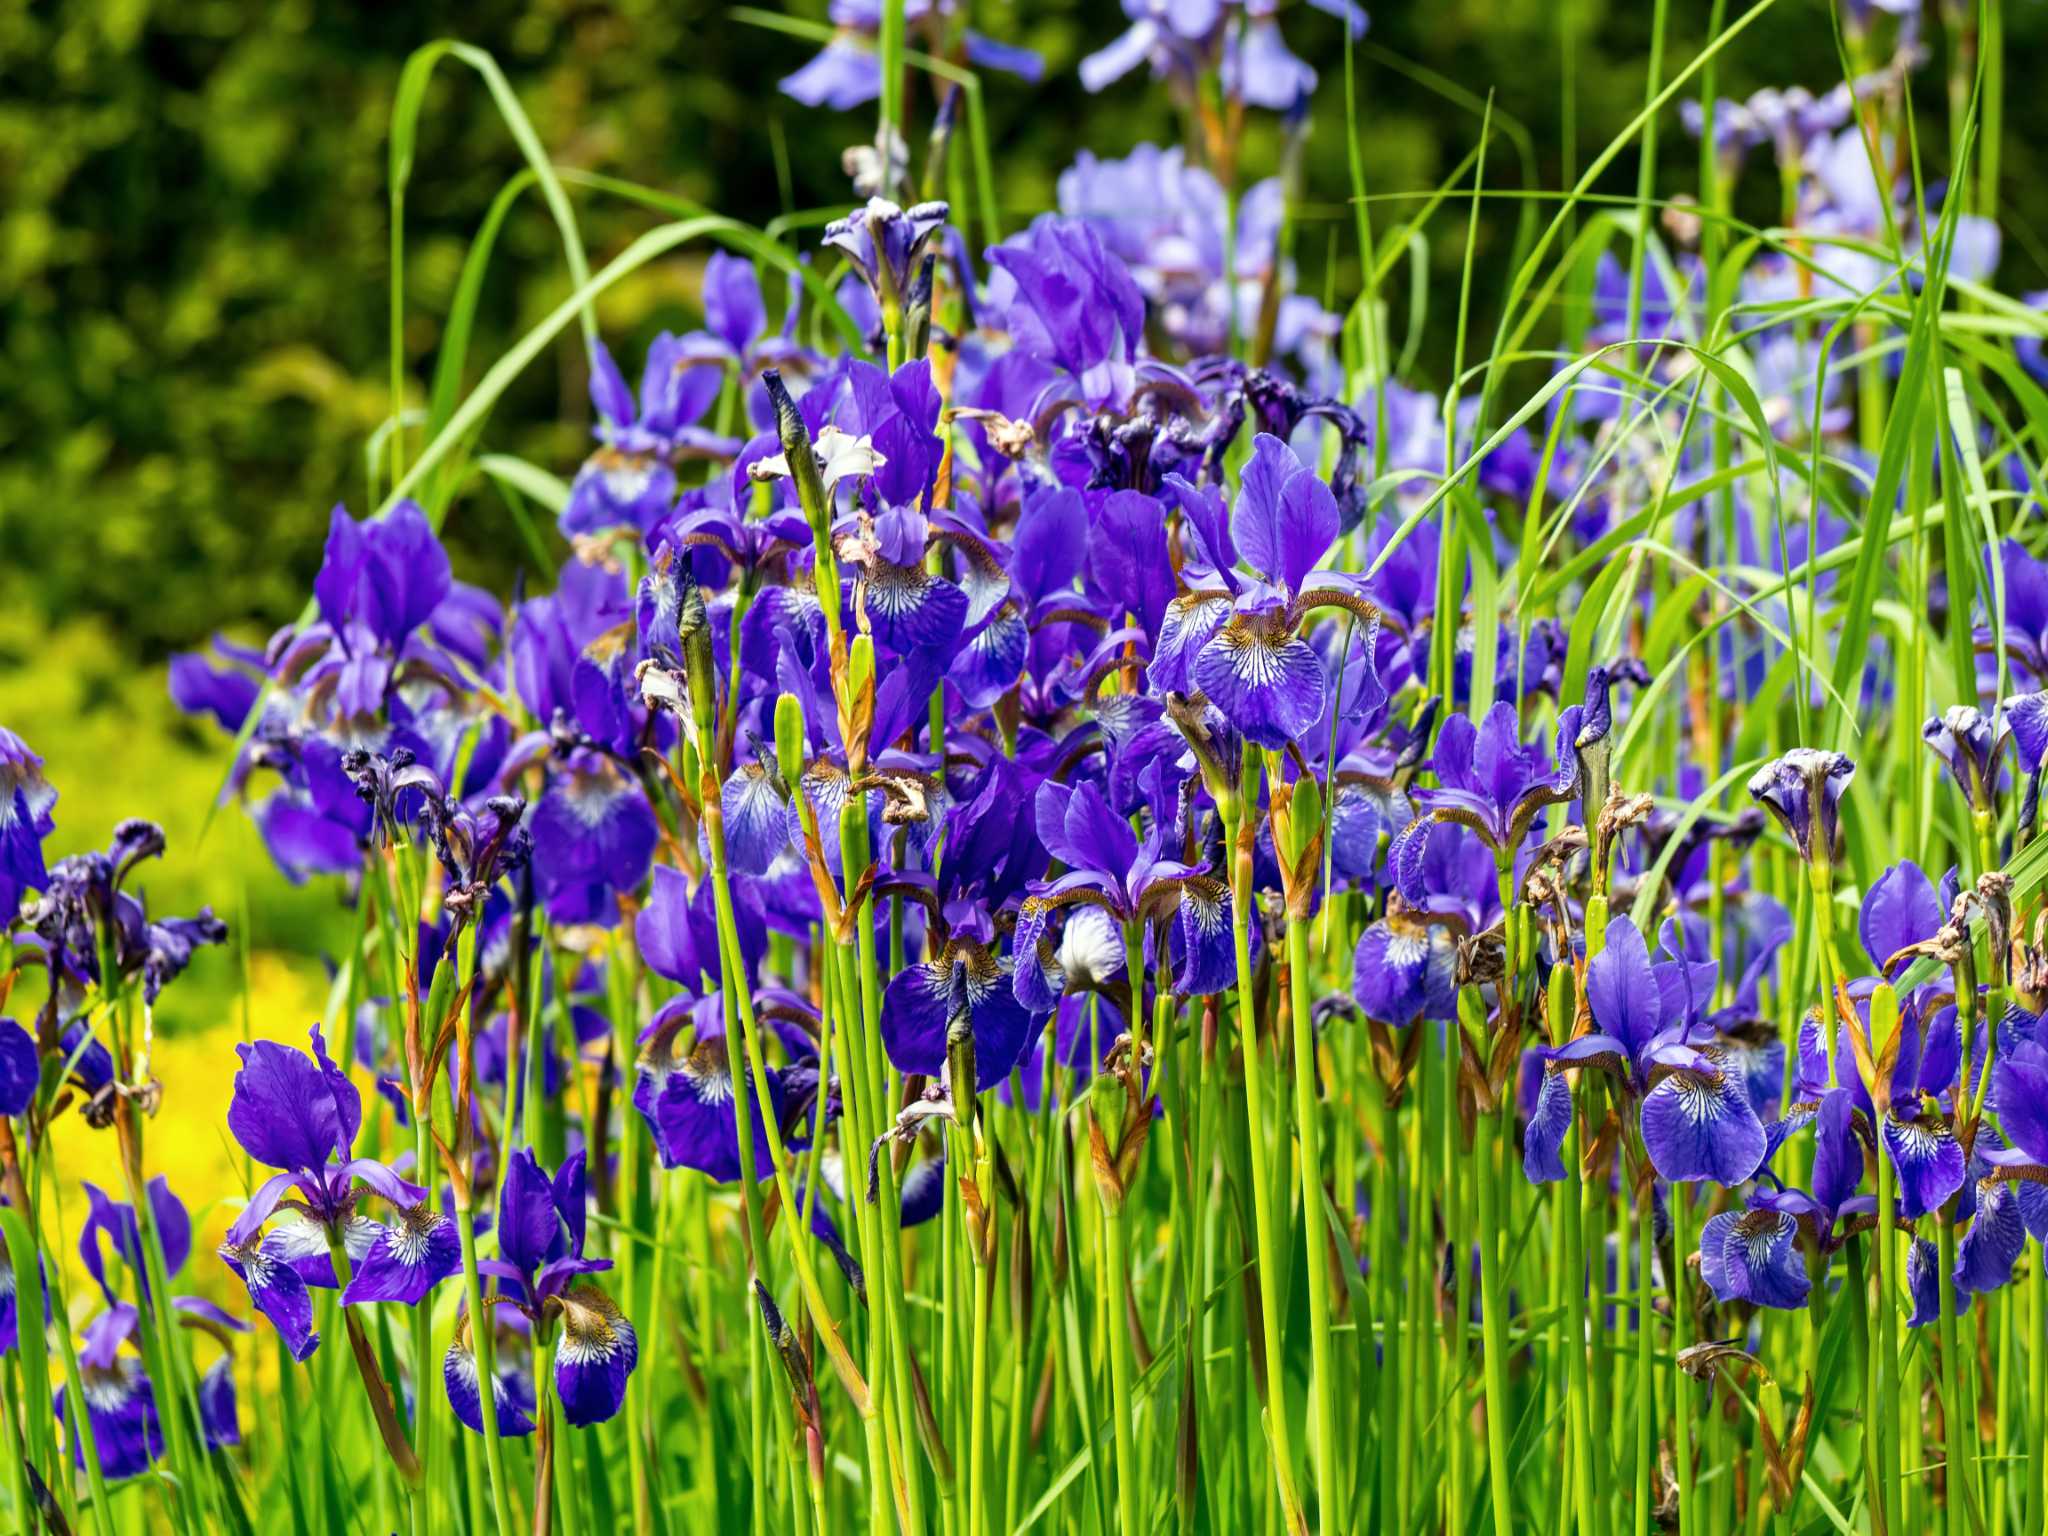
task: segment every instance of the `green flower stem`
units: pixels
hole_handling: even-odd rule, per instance
[[[1298,1163],[1310,1313],[1318,1525],[1325,1534],[1349,1531],[1339,1460],[1337,1400],[1340,1389],[1331,1329],[1333,1302],[1324,1188],[1316,1046],[1310,997],[1309,922],[1290,913],[1285,931],[1289,986]],[[1316,821],[1314,781],[1304,778],[1295,783],[1286,822],[1288,858],[1297,859],[1307,846]],[[1283,791],[1276,758],[1268,758],[1268,793],[1276,801]]]
[[[1646,1178],[1638,1190],[1635,1201],[1637,1280],[1635,1291],[1635,1367],[1633,1388],[1635,1413],[1634,1492],[1634,1536],[1648,1536],[1651,1520],[1651,1466],[1656,1455],[1653,1328],[1651,1307],[1654,1248],[1654,1203],[1651,1186]]]
[[[1476,1186],[1478,1241],[1481,1276],[1483,1373],[1490,1508],[1495,1536],[1512,1536],[1512,1501],[1508,1457],[1508,1431],[1511,1409],[1507,1379],[1507,1296],[1498,1248],[1504,1223],[1498,1162],[1512,1132],[1512,1098],[1499,1114],[1482,1117],[1473,1152]],[[1504,861],[1497,874],[1503,910],[1504,976],[1501,986],[1503,1012],[1514,1011],[1520,980],[1519,908],[1515,901],[1513,863]]]
[[[1582,1215],[1582,1194],[1577,1178],[1580,1167],[1579,1090],[1574,1091],[1574,1115],[1566,1135],[1562,1156],[1569,1176],[1559,1187],[1559,1228],[1565,1289],[1567,1402],[1573,1516],[1579,1536],[1597,1536],[1601,1528],[1595,1513],[1592,1465],[1593,1426],[1586,1357],[1588,1310],[1586,1300],[1586,1261]]]
[[[1306,1536],[1307,1524],[1295,1486],[1291,1442],[1285,1399],[1280,1330],[1282,1300],[1278,1288],[1281,1266],[1272,1205],[1270,1150],[1263,1121],[1264,1065],[1257,1034],[1253,971],[1249,950],[1249,914],[1252,897],[1252,832],[1246,821],[1256,797],[1256,750],[1247,744],[1238,803],[1226,809],[1225,828],[1232,852],[1231,897],[1237,977],[1238,1027],[1244,1073],[1247,1123],[1258,1269],[1260,1320],[1266,1375],[1265,1426],[1273,1448],[1273,1468],[1286,1526],[1296,1536]]]
[[[2041,1531],[2048,1516],[2048,1478],[2044,1478],[2044,1462],[2048,1462],[2048,1343],[2048,1279],[2043,1272],[2044,1250],[2036,1244],[2030,1273],[2026,1280],[2026,1313],[2025,1336],[2030,1346],[2027,1352],[2027,1401],[2025,1425],[2028,1454],[2025,1530]]]
[[[369,1407],[393,1467],[411,1497],[420,1497],[422,1465],[405,1435],[390,1382],[386,1378],[364,1330],[357,1309],[337,1304],[336,1310],[342,1318]],[[341,1235],[330,1227],[326,1232],[328,1250],[339,1292],[346,1292],[353,1270]]]
[[[1956,1253],[1956,1237],[1953,1223],[1936,1213],[1939,1261],[1939,1300],[1940,1392],[1942,1411],[1946,1528],[1950,1536],[1970,1536],[1979,1529],[1977,1505],[1973,1495],[1966,1400],[1964,1396],[1960,1354],[1962,1348],[1953,1275]]]
[[[1889,1155],[1878,1155],[1876,1162],[1876,1225],[1870,1237],[1875,1304],[1873,1382],[1875,1402],[1882,1411],[1873,1415],[1878,1467],[1877,1523],[1882,1528],[1904,1530],[1900,1433],[1893,1406],[1906,1403],[1899,1378],[1896,1253],[1896,1174]],[[1897,1015],[1897,999],[1890,986],[1880,985],[1873,994],[1869,1013],[1874,1040],[1887,1039]]]
[[[886,1397],[896,1411],[893,1428],[886,1440],[889,1473],[901,1523],[909,1530],[925,1529],[923,1480],[908,1451],[917,1441],[916,1410],[909,1355],[909,1330],[905,1319],[899,1197],[893,1160],[885,1155],[878,1160],[878,1189],[867,1224],[873,1234],[876,1267],[868,1273],[880,1275],[881,1322],[876,1343],[887,1363],[887,1372],[871,1371],[870,1391],[878,1390],[878,1378],[887,1384]],[[893,1077],[884,1054],[880,1037],[881,971],[874,933],[873,897],[862,897],[854,913],[855,943],[837,946],[843,974],[844,1012],[850,1026],[846,1058],[854,1071],[864,1074],[861,1094],[868,1116],[855,1140],[864,1149],[890,1127]],[[858,889],[870,862],[868,822],[863,798],[850,794],[841,810],[839,828],[844,890],[850,898]]]
[[[461,1249],[466,1300],[480,1393],[480,1414],[497,1536],[513,1536],[515,1525],[502,1441],[499,1431],[495,1400],[497,1377],[495,1371],[495,1314],[486,1312],[480,1281],[470,1195],[464,1183],[458,1180],[456,1218]]]
[[[1674,1356],[1693,1344],[1689,1259],[1699,1242],[1694,1229],[1691,1185],[1672,1185],[1670,1199],[1673,1263],[1667,1286],[1672,1305],[1673,1334],[1671,1346]],[[1696,1431],[1693,1418],[1694,1398],[1692,1384],[1683,1371],[1669,1371],[1675,1386],[1674,1440],[1673,1447],[1678,1496],[1679,1529],[1682,1536],[1693,1536],[1701,1519],[1693,1473]]]
[[[558,1477],[558,1459],[556,1397],[552,1382],[555,1346],[552,1330],[537,1330],[533,1347],[538,1405],[535,1439],[535,1481],[533,1493],[532,1536],[550,1536],[554,1529],[553,1517],[557,1503],[564,1504],[564,1536],[575,1536],[566,1515],[566,1500],[558,1498],[563,1490]]]
[[[1100,1322],[1106,1337],[1111,1383],[1119,1531],[1143,1533],[1145,1512],[1149,1509],[1144,1465],[1135,1440],[1133,1390],[1136,1373],[1128,1323],[1130,1291],[1128,1230],[1121,1199],[1105,1195],[1102,1201],[1104,1220],[1101,1268],[1106,1279],[1106,1302]]]

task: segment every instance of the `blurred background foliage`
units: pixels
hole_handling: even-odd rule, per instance
[[[162,660],[218,627],[255,639],[297,614],[316,568],[331,503],[367,510],[365,445],[387,413],[388,120],[399,71],[414,47],[457,36],[494,54],[558,162],[655,186],[757,224],[793,207],[850,204],[840,150],[872,133],[873,115],[809,111],[775,90],[813,45],[734,21],[720,0],[514,0],[376,7],[293,0],[16,0],[0,6],[0,718],[39,747],[62,794],[54,853],[99,843],[120,814],[164,820],[173,850],[155,879],[164,907],[248,908],[253,949],[316,955],[344,920],[334,891],[287,889],[232,811],[199,836],[226,754],[219,740],[175,716],[164,696]],[[1533,145],[1535,185],[1558,189],[1640,109],[1650,10],[1638,0],[1382,0],[1359,58],[1366,172],[1375,194],[1426,194],[1475,142],[1484,98]],[[1083,146],[1107,156],[1178,133],[1166,96],[1135,75],[1091,99],[1073,67],[1125,24],[1113,0],[978,1],[975,25],[1046,58],[1042,87],[991,76],[987,104],[1005,216],[1011,227],[1052,202],[1057,174]],[[420,388],[471,234],[520,161],[478,79],[445,67],[430,88],[408,206],[407,373]],[[1345,198],[1341,29],[1295,0],[1281,9],[1289,44],[1323,73],[1308,147],[1299,253],[1305,289],[1348,298],[1359,270]],[[2048,6],[2017,3],[2009,20],[2001,287],[2044,287],[2048,201],[2037,146],[2048,141],[2048,103],[2031,85],[2048,59]],[[485,365],[567,291],[557,235],[536,198],[514,211],[492,265],[471,358]],[[569,475],[588,442],[581,355],[573,329],[552,365],[534,368],[493,414],[485,444]],[[1723,57],[1720,93],[1840,79],[1834,29],[1822,0],[1782,0]],[[606,296],[601,322],[629,368],[655,329],[696,324],[701,250],[659,264]],[[456,502],[447,531],[459,575],[508,591],[519,551],[496,496],[479,489]],[[1438,213],[1419,383],[1442,380],[1466,210],[1456,199]],[[174,995],[176,1013],[228,1028],[241,978],[236,962],[208,959]],[[575,191],[594,266],[657,219],[643,208]],[[301,1030],[324,990],[309,958],[264,991],[255,1027]],[[1475,321],[1490,326],[1517,209],[1497,203],[1481,224]],[[1708,30],[1708,0],[1674,3],[1666,75],[1694,56]],[[1667,115],[1659,190],[1689,190],[1698,152]],[[1240,154],[1247,180],[1273,169],[1280,130],[1256,115]],[[1914,85],[1940,124],[1947,34],[1930,24],[1931,58]],[[1738,211],[1768,222],[1778,193],[1765,158],[1743,184]],[[1489,157],[1489,186],[1529,185],[1505,141]],[[1606,191],[1633,191],[1633,152],[1608,169]],[[825,0],[800,0],[794,12],[822,19]]]

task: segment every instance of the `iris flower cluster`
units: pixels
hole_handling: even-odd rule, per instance
[[[1878,1528],[1904,1528],[1906,1446],[1944,1436],[1944,1502],[1983,1497],[1966,1311],[2007,1329],[2048,1228],[2048,972],[2033,850],[2048,731],[2048,571],[2026,537],[1943,546],[1945,657],[1824,664],[1813,615],[1887,572],[1819,558],[1854,534],[1829,475],[1873,476],[1856,416],[1886,390],[1836,391],[1780,300],[1882,296],[1860,320],[1873,348],[1936,276],[1989,277],[1996,234],[1940,215],[1855,160],[1920,59],[1912,6],[1853,7],[1846,36],[1869,71],[1827,97],[1773,92],[1691,114],[1730,181],[1768,144],[1787,198],[1786,239],[1729,283],[1683,234],[1594,258],[1541,415],[1403,380],[1301,284],[1288,235],[1292,172],[1241,187],[1235,150],[1245,109],[1275,109],[1297,148],[1315,78],[1261,1],[1124,0],[1123,30],[1078,66],[1091,92],[1146,68],[1198,124],[1186,145],[1079,159],[1025,229],[919,197],[887,136],[856,168],[856,203],[787,263],[742,239],[703,266],[700,329],[586,351],[594,441],[552,506],[559,536],[507,597],[464,583],[440,533],[455,476],[361,516],[333,508],[306,612],[258,646],[223,637],[170,665],[172,698],[230,738],[226,784],[287,880],[324,882],[355,936],[309,1044],[241,1044],[225,1124],[251,1172],[216,1251],[299,1375],[370,1416],[417,1529],[446,1501],[508,1528],[512,1470],[531,1464],[535,1514],[654,1528],[666,1500],[725,1498],[722,1465],[680,1488],[662,1416],[681,1402],[726,1434],[719,1397],[746,1370],[759,1497],[820,1525],[856,1484],[878,1529],[1062,1495],[1034,1447],[1082,1416],[1094,1517],[1147,1530],[1159,1502],[1238,1499],[1291,1531],[1459,1527],[1483,1497],[1498,1536],[1531,1512],[1509,1452],[1540,1433],[1565,1451],[1541,1483],[1582,1531],[1631,1496],[1637,1521],[1800,1512],[1809,1435],[1859,1449]],[[0,1195],[25,1211],[63,1109],[116,1134],[129,1201],[91,1190],[83,1259],[105,1301],[54,1404],[77,1464],[115,1482],[169,1464],[194,1519],[234,1496],[205,1458],[238,1438],[228,1357],[201,1376],[179,1320],[226,1340],[250,1324],[182,1292],[193,1222],[143,1163],[151,1011],[223,926],[151,915],[136,876],[164,836],[126,821],[106,851],[46,859],[57,803],[33,751],[0,729],[0,1001],[32,969],[44,994],[0,1029]],[[783,90],[842,111],[881,95],[880,35],[898,16],[934,54],[1035,79],[1040,65],[934,4],[833,6],[831,41]],[[1765,318],[1712,374],[1766,468],[1734,471],[1685,404],[1730,294]],[[1867,1402],[1905,1405],[1859,1432],[1816,1426],[1811,1381],[1854,1346]],[[478,1437],[466,1488],[436,1491],[439,1413]],[[6,1269],[0,1344],[32,1337],[16,1297],[52,1293]],[[1457,1438],[1419,1495],[1401,1434]],[[1265,1437],[1263,1455],[1215,1442],[1218,1403]],[[1626,1451],[1599,1444],[1596,1404],[1631,1418]],[[1941,1380],[1892,1334],[1929,1326]],[[1315,0],[1355,40],[1364,14]]]

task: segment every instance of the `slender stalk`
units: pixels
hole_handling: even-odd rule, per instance
[[[1333,1305],[1328,1224],[1326,1219],[1316,1045],[1310,999],[1308,921],[1290,914],[1285,930],[1292,1030],[1296,1133],[1309,1302],[1316,1472],[1319,1528],[1326,1533],[1345,1533],[1350,1527],[1339,1468],[1337,1399],[1341,1388],[1331,1330]],[[1290,857],[1298,857],[1309,839],[1300,801],[1313,798],[1313,780],[1297,781],[1288,821]],[[1274,763],[1268,762],[1269,793],[1277,798],[1280,786]]]
[[[1586,1259],[1582,1214],[1582,1194],[1575,1180],[1580,1170],[1578,1092],[1574,1091],[1574,1116],[1564,1144],[1563,1158],[1569,1177],[1559,1188],[1559,1225],[1565,1286],[1568,1423],[1573,1515],[1579,1536],[1597,1536],[1600,1527],[1595,1514],[1592,1462],[1593,1424],[1586,1355],[1588,1324]]]
[[[456,1217],[462,1256],[465,1293],[482,1408],[480,1414],[497,1536],[512,1536],[515,1527],[504,1455],[495,1406],[496,1385],[494,1315],[485,1311],[477,1258],[473,1219],[464,1185],[459,1184]]]
[[[1969,1443],[1960,1356],[1961,1342],[1953,1275],[1956,1242],[1954,1225],[1937,1214],[1939,1285],[1940,1390],[1943,1423],[1945,1519],[1948,1536],[1967,1536],[1977,1530],[1976,1506],[1972,1494],[1967,1447]]]
[[[1262,1052],[1257,1036],[1253,975],[1249,949],[1249,919],[1252,890],[1253,843],[1249,815],[1256,796],[1256,750],[1247,743],[1238,802],[1226,815],[1226,833],[1232,847],[1231,898],[1237,979],[1237,1019],[1245,1082],[1246,1114],[1256,1241],[1261,1337],[1265,1366],[1265,1427],[1273,1448],[1273,1470],[1287,1528],[1297,1536],[1306,1536],[1307,1526],[1294,1480],[1291,1440],[1282,1382],[1280,1264],[1272,1203],[1272,1186],[1263,1110],[1266,1093]]]

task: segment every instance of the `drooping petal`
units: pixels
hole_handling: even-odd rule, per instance
[[[743,1167],[734,1108],[736,1085],[725,1038],[700,1038],[690,1052],[679,1061],[667,1057],[667,1047],[652,1043],[643,1054],[634,1096],[635,1105],[650,1124],[663,1166],[694,1168],[720,1184],[739,1179]],[[744,1099],[753,1120],[755,1177],[763,1177],[770,1169],[765,1124],[751,1091]],[[779,1074],[770,1069],[771,1103]]]
[[[1863,1150],[1853,1130],[1853,1098],[1846,1089],[1834,1089],[1824,1096],[1816,1116],[1811,1192],[1816,1203],[1829,1212],[1839,1212],[1855,1193],[1864,1172]]]
[[[2048,1164],[2048,1049],[2035,1040],[2023,1040],[2010,1050],[2001,1051],[1993,1072],[1993,1087],[2001,1125],[2009,1140],[2037,1163]]]
[[[1353,995],[1368,1017],[1395,1027],[1406,1027],[1423,1016],[1438,1017],[1430,1007],[1433,995],[1432,972],[1443,968],[1438,964],[1436,936],[1445,933],[1407,918],[1391,918],[1368,924],[1355,949]]]
[[[483,1434],[479,1365],[466,1337],[460,1335],[443,1357],[443,1381],[449,1402],[458,1420],[474,1433]],[[494,1404],[498,1430],[501,1436],[522,1436],[532,1433],[534,1424],[527,1407],[518,1400],[514,1390],[516,1379],[510,1372],[499,1371],[494,1382]]]
[[[944,1067],[952,968],[941,963],[919,962],[906,967],[889,982],[884,994],[881,1011],[881,1030],[888,1057],[900,1072],[936,1077]]]
[[[453,1217],[431,1211],[423,1203],[399,1211],[395,1219],[383,1227],[361,1263],[354,1266],[352,1276],[340,1299],[343,1305],[389,1300],[407,1306],[419,1304],[436,1284],[461,1270],[460,1238]]]
[[[778,782],[758,763],[747,763],[736,769],[724,782],[721,795],[727,856],[733,871],[757,877],[766,873],[788,842],[787,806]]]
[[[1759,1306],[1795,1310],[1805,1305],[1811,1284],[1796,1243],[1797,1222],[1790,1214],[1760,1206],[1743,1212],[1723,1212],[1709,1219],[1701,1233],[1701,1275],[1721,1302],[1740,1300]]]
[[[237,1396],[232,1371],[232,1355],[223,1354],[202,1376],[198,1385],[199,1410],[207,1446],[215,1450],[241,1444]]]
[[[297,1270],[258,1239],[238,1246],[223,1245],[219,1255],[244,1283],[254,1306],[273,1324],[294,1360],[305,1361],[319,1345],[319,1335],[314,1331],[312,1301],[305,1282]]]
[[[1237,983],[1231,893],[1223,882],[1206,877],[1190,877],[1183,882],[1175,927],[1180,947],[1181,962],[1174,978],[1174,990],[1186,996],[1205,996],[1227,991]]]
[[[1953,1280],[1959,1296],[1995,1290],[2010,1282],[2014,1268],[2024,1248],[2027,1235],[2013,1185],[1996,1177],[1979,1182],[1975,1215],[1959,1242]]]
[[[875,636],[892,650],[905,653],[929,647],[951,647],[959,638],[967,619],[969,602],[962,588],[927,571],[921,566],[876,560],[861,583],[862,604]]]
[[[1932,1241],[1916,1236],[1912,1241],[1906,1267],[1907,1284],[1913,1305],[1906,1324],[1910,1328],[1919,1328],[1938,1322],[1940,1314],[1940,1284],[1941,1272],[1939,1250]],[[1967,1309],[1971,1297],[1959,1292],[1956,1303],[1958,1314]]]
[[[138,1358],[122,1353],[105,1364],[83,1364],[81,1368],[83,1395],[102,1474],[111,1482],[142,1475],[164,1450],[151,1382]],[[66,1426],[75,1464],[84,1467],[84,1436],[72,1425],[68,1386],[59,1388],[54,1404],[59,1418]]]
[[[1744,1088],[1724,1072],[1707,1073],[1681,1069],[1662,1078],[1648,1093],[1641,1108],[1644,1143],[1659,1174],[1672,1183],[1709,1179],[1731,1187],[1748,1180],[1762,1163],[1767,1146],[1766,1135]]]
[[[579,1427],[605,1422],[615,1415],[622,1404],[630,1374],[637,1364],[638,1349],[636,1332],[607,1294],[594,1285],[585,1283],[572,1286],[560,1295],[562,1334],[556,1351],[556,1387],[566,1423]]]
[[[1938,1209],[1962,1188],[1966,1171],[1963,1150],[1946,1124],[1930,1115],[1906,1121],[1888,1113],[1883,1121],[1881,1142],[1897,1174],[1900,1219],[1911,1221]]]
[[[1572,1124],[1573,1104],[1570,1086],[1564,1073],[1546,1070],[1543,1074],[1535,1106],[1524,1133],[1523,1164],[1525,1175],[1532,1184],[1565,1180],[1568,1172],[1559,1154]]]
[[[1328,683],[1324,668],[1314,649],[1289,630],[1283,610],[1260,614],[1236,613],[1216,631],[1196,658],[1191,673],[1193,682],[1249,740],[1272,751],[1300,741],[1323,714]]]

